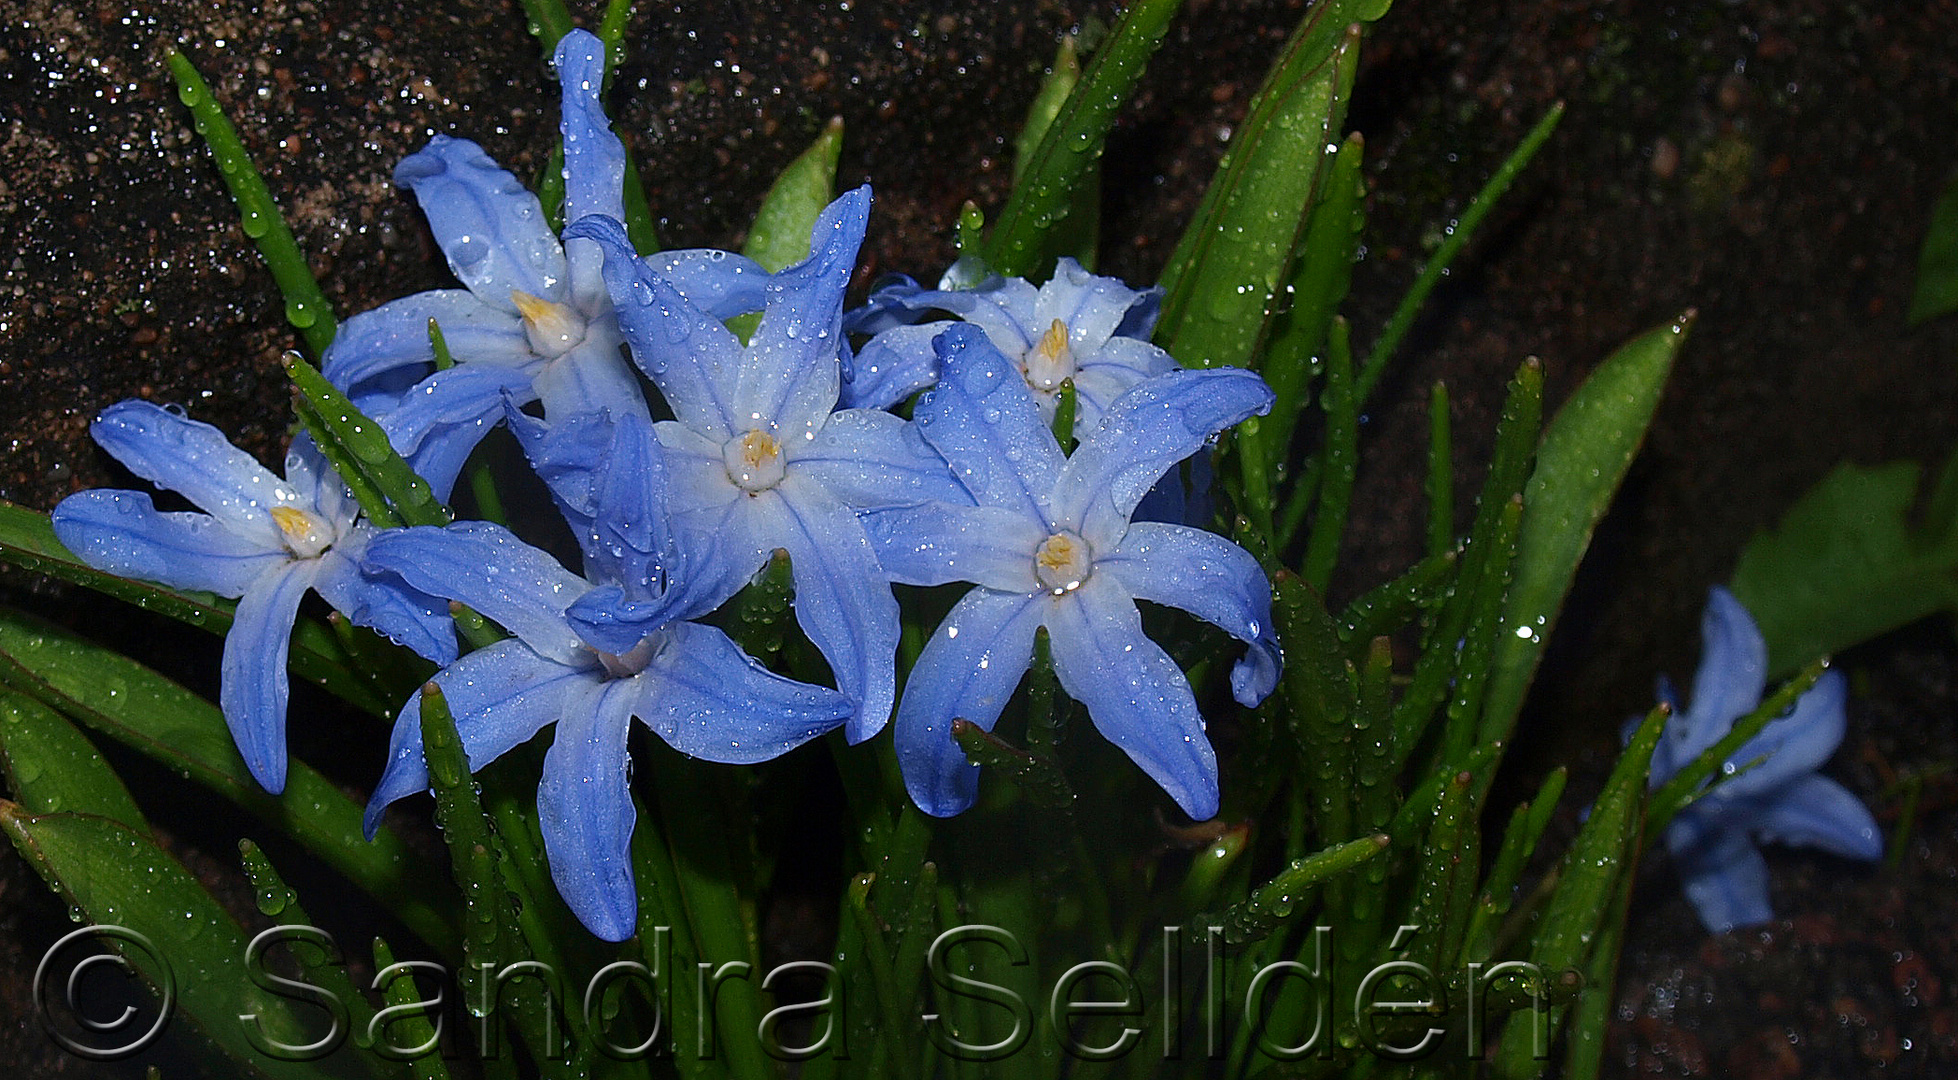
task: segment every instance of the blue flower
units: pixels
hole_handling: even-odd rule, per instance
[[[895,697],[894,657],[899,633],[897,602],[855,511],[870,507],[963,496],[942,459],[923,443],[914,426],[884,411],[836,408],[842,299],[866,225],[871,195],[866,187],[837,198],[818,218],[809,259],[768,279],[760,324],[745,347],[714,312],[703,311],[668,279],[633,256],[622,227],[609,219],[591,216],[566,233],[597,240],[606,248],[605,273],[634,357],[659,388],[677,419],[656,425],[672,469],[672,513],[684,547],[715,549],[722,569],[714,602],[733,594],[780,548],[790,553],[797,622],[829,663],[837,685],[858,707],[847,731],[852,742],[870,737],[888,720]],[[635,633],[630,612],[617,612],[617,646]]]
[[[503,414],[503,395],[542,401],[547,416],[564,417],[600,409],[645,408],[638,381],[620,354],[621,336],[599,269],[601,254],[589,241],[560,242],[550,231],[539,200],[470,140],[438,135],[396,168],[395,183],[412,189],[454,273],[467,289],[432,291],[398,300],[348,320],[323,358],[324,374],[385,428],[393,444],[445,499],[472,449]],[[565,155],[565,219],[571,223],[594,213],[621,217],[624,147],[610,129],[600,101],[604,47],[591,33],[576,29],[561,39],[554,58],[562,89],[561,130]],[[698,302],[745,307],[758,294],[766,271],[750,260],[721,253],[677,252],[655,257],[652,265],[679,281]],[[428,328],[438,323],[456,366],[437,372]]]
[[[905,326],[933,311],[946,311],[982,328],[994,346],[1011,359],[1040,404],[1042,417],[1053,420],[1062,384],[1072,381],[1076,395],[1074,434],[1078,438],[1093,430],[1110,404],[1135,383],[1178,366],[1168,353],[1147,341],[1160,309],[1161,289],[1131,290],[1118,279],[1090,274],[1072,258],[1059,259],[1053,278],[1037,288],[1022,278],[992,278],[975,288],[925,290],[904,277],[875,291],[868,307],[852,314],[847,330],[874,334],[847,367],[842,400],[850,406],[890,407],[937,379],[937,359],[931,342],[951,323],[940,321]]]
[[[1874,818],[1855,795],[1816,771],[1834,753],[1844,735],[1846,690],[1842,675],[1830,670],[1785,715],[1771,721],[1721,765],[1721,778],[1668,824],[1666,838],[1690,901],[1710,933],[1771,921],[1767,867],[1756,844],[1768,842],[1815,847],[1850,858],[1875,861],[1883,848]],[[1768,657],[1765,642],[1747,610],[1726,588],[1713,588],[1702,622],[1703,651],[1689,710],[1677,711],[1664,730],[1652,758],[1650,784],[1657,788],[1729,733],[1735,722],[1760,706]],[[1672,703],[1671,687],[1661,684],[1661,698]]]
[[[254,778],[269,792],[280,793],[286,780],[287,649],[299,603],[309,588],[358,625],[373,627],[438,664],[453,659],[457,652],[446,606],[389,575],[362,572],[358,559],[375,530],[360,520],[352,496],[305,435],[292,443],[282,480],[232,444],[216,428],[147,402],[126,400],[103,411],[90,428],[97,442],[136,475],[181,494],[208,513],[158,511],[144,492],[100,489],[70,495],[51,514],[59,540],[90,566],[118,575],[240,599],[223,648],[219,705],[236,744]]]
[[[864,521],[893,580],[923,586],[966,580],[976,584],[942,622],[910,673],[895,728],[897,750],[909,792],[921,808],[939,817],[962,812],[975,798],[978,774],[949,735],[955,717],[990,730],[1029,664],[1037,628],[1047,627],[1054,669],[1064,690],[1086,705],[1096,726],[1198,820],[1214,816],[1219,797],[1217,765],[1190,687],[1173,660],[1142,632],[1137,598],[1183,609],[1226,630],[1251,646],[1232,674],[1233,695],[1248,707],[1262,700],[1276,684],[1281,656],[1270,622],[1270,585],[1253,557],[1223,537],[1182,525],[1131,521],[1137,502],[1166,470],[1202,448],[1209,436],[1271,406],[1272,393],[1255,374],[1239,369],[1175,370],[1139,383],[1115,401],[1070,457],[1064,457],[1015,367],[976,326],[953,325],[937,341],[943,376],[914,408],[923,437],[945,456],[977,505],[941,502],[869,512]]]
[[[584,417],[573,431],[532,430],[529,437],[607,448],[586,467],[560,463],[556,476],[560,504],[573,503],[584,513],[585,576],[575,575],[496,524],[479,522],[391,531],[369,544],[366,560],[436,594],[464,602],[515,636],[460,658],[433,678],[445,693],[472,770],[479,769],[551,723],[557,725],[538,789],[538,815],[552,877],[567,904],[592,932],[609,941],[632,935],[638,913],[628,845],[636,817],[629,793],[627,735],[635,717],[681,752],[721,763],[766,761],[840,724],[851,708],[841,694],[774,675],[753,662],[719,629],[689,621],[712,607],[679,583],[691,569],[674,546],[665,518],[666,472],[649,421],[631,411],[617,419]],[[387,804],[427,787],[417,696],[407,703],[393,732],[388,765],[367,807],[366,824],[371,836]],[[624,648],[601,644],[577,605],[600,591],[634,607],[637,617]]]

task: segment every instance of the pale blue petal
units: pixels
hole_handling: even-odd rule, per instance
[[[1770,721],[1760,733],[1745,743],[1727,760],[1732,766],[1746,770],[1721,784],[1720,790],[1730,797],[1763,794],[1814,772],[1832,756],[1842,741],[1846,725],[1846,681],[1840,672],[1828,671],[1801,697],[1788,715]]]
[[[765,303],[770,275],[764,267],[746,256],[717,249],[662,250],[641,260],[650,273],[665,280],[697,308],[717,319],[726,320],[739,315],[761,311]]]
[[[456,660],[458,648],[447,601],[412,588],[396,574],[363,570],[359,562],[369,540],[379,531],[366,526],[319,557],[320,569],[312,587],[327,603],[357,625],[371,628],[435,664],[446,665]]]
[[[1167,352],[1145,341],[1119,337],[1110,339],[1092,354],[1078,357],[1079,366],[1073,379],[1076,392],[1076,419],[1074,429],[1077,438],[1085,437],[1095,429],[1108,409],[1121,395],[1146,378],[1175,370],[1179,366]]]
[[[613,440],[613,423],[609,412],[586,413],[553,423],[522,412],[511,399],[505,399],[505,419],[520,444],[532,468],[546,486],[590,564],[597,539],[591,528],[596,511],[595,479]]]
[[[839,401],[844,407],[883,409],[893,407],[937,381],[939,366],[938,356],[932,344],[934,338],[951,324],[943,321],[910,326],[901,326],[885,330],[872,338],[845,363]]]
[[[1053,490],[1052,521],[1075,530],[1099,549],[1115,545],[1141,497],[1174,465],[1202,449],[1210,437],[1252,415],[1268,412],[1274,394],[1255,373],[1233,367],[1204,370],[1175,370],[1139,383],[1114,403],[1101,422],[1076,449]]]
[[[953,313],[981,328],[1002,353],[1017,362],[1046,331],[1049,324],[1035,325],[1038,290],[1030,282],[1017,278],[991,278],[980,287],[969,290],[943,290],[919,294],[908,302],[915,309],[939,308]]]
[[[1094,571],[1112,573],[1133,597],[1182,609],[1227,631],[1250,647],[1232,671],[1234,697],[1246,707],[1256,707],[1276,686],[1282,657],[1272,624],[1270,583],[1255,558],[1234,542],[1213,533],[1177,525],[1142,522],[1132,524],[1118,549],[1096,560]]]
[[[618,314],[620,327],[638,365],[655,382],[680,422],[720,443],[754,425],[736,424],[732,403],[745,350],[738,338],[719,320],[695,307],[670,283],[652,273],[633,250],[621,224],[611,219],[591,216],[567,228],[566,237],[584,237],[598,242],[605,251],[604,276]]]
[[[1067,326],[1071,346],[1078,355],[1088,355],[1100,349],[1129,317],[1132,310],[1145,302],[1145,294],[1129,288],[1118,279],[1091,274],[1069,256],[1058,259],[1053,277],[1040,288],[1028,327],[1041,333],[1057,319]]]
[[[327,461],[308,432],[302,431],[294,436],[285,456],[284,471],[289,486],[296,491],[298,504],[304,505],[310,501],[313,512],[328,523],[336,534],[342,534],[353,524],[360,514],[358,503],[340,476]]]
[[[967,581],[1003,591],[1029,593],[1042,589],[1035,575],[1035,554],[1049,535],[1039,522],[1010,510],[935,502],[869,511],[859,517],[886,574],[895,582],[925,586]]]
[[[623,342],[612,318],[602,318],[588,323],[587,336],[577,347],[545,364],[536,374],[534,388],[547,417],[560,418],[603,409],[618,415],[633,413],[650,418],[641,381],[619,350]]]
[[[770,549],[780,547],[789,551],[795,596],[794,611],[800,627],[829,663],[837,687],[858,707],[846,731],[852,744],[871,737],[888,722],[895,700],[895,654],[900,633],[897,603],[864,530],[850,509],[818,485],[790,476],[768,496],[752,500],[754,538]]]
[[[511,174],[497,166],[476,143],[437,134],[424,149],[405,158],[394,170],[395,184],[412,189],[455,276],[485,304],[518,315],[511,293],[514,289],[553,302],[564,300],[566,271],[563,249],[549,228],[537,198]]]
[[[1675,757],[1683,763],[1697,757],[1730,731],[1734,722],[1754,709],[1760,702],[1766,674],[1766,644],[1745,607],[1725,587],[1712,588],[1701,624],[1702,652],[1688,710],[1668,727],[1667,736],[1676,743]]]
[[[969,504],[972,500],[939,453],[926,442],[917,426],[889,413],[868,409],[847,409],[832,413],[815,437],[800,444],[790,443],[784,447],[789,470],[818,481],[841,500],[857,509],[909,504],[932,500]]]
[[[271,794],[281,794],[286,780],[286,716],[289,687],[286,661],[299,603],[311,585],[320,565],[316,560],[296,560],[268,570],[239,598],[232,626],[225,636],[221,664],[220,707],[238,749],[253,777]]]
[[[646,686],[637,715],[665,742],[689,756],[730,764],[747,764],[770,760],[842,724],[854,709],[849,699],[833,690],[788,679],[765,670],[717,628],[682,621],[667,628],[658,652],[637,679]]]
[[[909,794],[922,811],[940,817],[955,815],[968,808],[976,798],[979,768],[969,762],[950,734],[953,719],[964,719],[990,732],[1031,662],[1035,634],[1050,603],[1046,596],[974,588],[953,608],[927,643],[910,673],[894,731],[895,749]]]
[[[164,489],[176,491],[234,531],[269,548],[283,545],[282,534],[269,512],[272,506],[303,504],[300,494],[245,452],[233,446],[218,428],[148,402],[129,400],[107,407],[90,426],[91,435],[109,454],[140,477]]]
[[[981,504],[1010,509],[1036,519],[1044,517],[1044,504],[1066,463],[1049,428],[1042,421],[1032,395],[1018,369],[980,332],[969,325],[954,324],[935,340],[942,363],[940,382],[919,399],[913,413],[925,439],[946,459],[959,481]]]
[[[1816,848],[1848,858],[1872,861],[1882,858],[1883,840],[1875,820],[1863,802],[1836,781],[1819,775],[1809,775],[1798,779],[1762,798],[1764,804],[1754,822],[1754,831],[1761,841]]]
[[[427,327],[431,318],[438,323],[451,356],[459,363],[491,363],[512,366],[536,359],[520,317],[514,312],[490,306],[466,290],[436,290],[409,296],[359,314],[340,324],[323,358],[322,372],[331,383],[344,391],[355,392],[367,381],[405,367],[418,368],[436,362]]]
[[[600,683],[588,683],[567,694],[537,790],[538,819],[552,878],[567,906],[592,933],[606,941],[623,941],[636,931],[637,901],[629,849],[636,816],[629,792],[628,733],[641,688],[624,679]]]
[[[1054,601],[1046,621],[1054,669],[1063,689],[1086,706],[1097,729],[1148,773],[1190,817],[1201,822],[1216,816],[1219,800],[1218,765],[1186,677],[1172,659],[1144,634],[1133,600],[1110,575],[1094,575],[1077,590]]]
[[[193,512],[158,512],[147,493],[95,488],[66,497],[51,514],[52,527],[59,541],[89,566],[112,574],[162,584],[172,588],[204,590],[228,597],[239,596],[269,568],[289,561],[293,554],[282,545],[268,546],[257,536],[242,536],[211,516]]]
[[[593,665],[563,665],[538,654],[516,639],[506,639],[464,656],[435,675],[433,681],[442,689],[473,773],[563,716],[570,695],[600,682],[602,671]],[[387,766],[367,806],[364,818],[365,833],[372,838],[386,805],[429,786],[423,755],[419,710],[421,695],[417,690],[402,707],[392,733]]]
[[[492,364],[460,364],[434,373],[413,387],[393,410],[379,421],[392,446],[429,484],[436,499],[446,502],[472,450],[503,417],[506,394],[523,403],[535,398],[531,382],[537,367],[514,368]]]
[[[1724,933],[1737,928],[1765,923],[1773,919],[1766,862],[1745,832],[1708,818],[1697,804],[1680,813],[1667,830],[1667,840],[1689,901],[1710,933]]]
[[[563,147],[565,196],[564,211],[567,223],[592,214],[623,218],[622,194],[626,161],[623,145],[611,129],[600,98],[604,83],[604,45],[592,33],[576,28],[559,39],[553,62],[561,85],[561,132]]]
[[[851,335],[877,335],[894,328],[913,324],[928,314],[928,309],[914,308],[909,301],[926,290],[914,279],[899,272],[880,276],[873,284],[868,302],[862,307],[846,311],[844,315],[844,330]]]
[[[867,185],[838,197],[822,211],[812,231],[810,257],[778,273],[768,282],[766,306],[743,360],[734,401],[735,428],[756,427],[775,430],[776,437],[787,443],[819,430],[836,403],[839,377],[838,356],[842,345],[841,318],[843,299],[866,228],[871,198]]]
[[[368,542],[363,564],[399,575],[413,587],[438,597],[457,600],[507,629],[539,653],[561,663],[582,664],[589,655],[564,619],[565,609],[590,588],[589,582],[563,569],[551,556],[521,541],[502,526],[482,521],[465,521],[441,528],[425,527],[384,531]]]

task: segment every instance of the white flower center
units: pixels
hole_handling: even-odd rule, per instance
[[[1050,536],[1035,550],[1035,577],[1042,586],[1057,595],[1079,588],[1091,573],[1092,555],[1090,546],[1080,535],[1067,531],[1060,531]]]
[[[329,548],[335,539],[331,526],[315,514],[293,506],[280,505],[271,507],[269,512],[280,528],[284,544],[299,558],[317,558]]]
[[[544,300],[520,290],[511,290],[511,297],[522,315],[528,341],[532,349],[541,356],[551,359],[564,355],[583,341],[587,331],[586,319],[577,310],[565,304]]]
[[[758,430],[751,430],[723,444],[723,462],[729,478],[735,485],[752,494],[773,488],[784,478],[785,465],[781,445],[771,434]]]
[[[1077,366],[1069,345],[1068,328],[1062,320],[1055,319],[1045,333],[1022,357],[1021,368],[1028,385],[1037,393],[1046,394],[1057,393],[1063,384],[1075,376]]]

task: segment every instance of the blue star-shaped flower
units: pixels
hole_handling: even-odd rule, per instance
[[[690,621],[713,606],[681,583],[692,569],[675,548],[665,520],[666,470],[649,421],[630,411],[617,420],[588,414],[570,428],[530,429],[526,442],[554,440],[553,492],[574,514],[586,560],[582,578],[499,526],[485,522],[389,531],[368,545],[366,560],[434,594],[461,600],[515,636],[462,657],[434,676],[450,706],[472,770],[480,768],[552,723],[557,725],[538,789],[538,815],[552,877],[567,904],[594,934],[616,942],[634,933],[637,907],[628,845],[636,817],[629,793],[627,735],[635,717],[681,752],[717,762],[749,763],[767,760],[839,725],[850,712],[850,702],[833,690],[792,681],[762,669],[718,629]],[[371,835],[388,803],[427,787],[417,695],[406,704],[394,730],[387,768],[368,805],[367,826]],[[599,643],[619,640],[616,623],[588,624],[578,605],[602,589],[637,607],[632,639],[622,647]],[[602,454],[580,457],[601,444]]]
[[[593,243],[553,237],[537,198],[470,140],[437,135],[426,148],[404,159],[395,171],[396,183],[412,189],[463,290],[436,290],[397,300],[347,321],[323,359],[323,373],[384,427],[394,445],[445,500],[470,451],[503,415],[503,395],[542,401],[546,416],[561,418],[601,409],[644,409],[638,382],[621,356],[619,327],[600,273],[601,254]],[[571,223],[593,214],[621,217],[625,152],[602,111],[603,44],[587,31],[573,30],[561,39],[554,58],[562,89],[561,129],[565,164],[565,219]],[[709,307],[732,303],[730,315],[755,301],[767,272],[751,260],[723,253],[673,252],[654,257],[651,264]],[[428,326],[436,322],[457,365],[437,372]]]
[[[1173,660],[1142,632],[1137,598],[1180,608],[1227,630],[1250,646],[1231,677],[1235,697],[1253,706],[1275,687],[1281,657],[1270,620],[1270,585],[1252,555],[1222,537],[1186,526],[1130,520],[1137,503],[1167,469],[1199,450],[1211,435],[1271,406],[1272,394],[1257,375],[1240,369],[1177,370],[1140,382],[1115,401],[1070,457],[1065,458],[1014,364],[977,327],[955,323],[936,342],[943,375],[914,409],[922,436],[948,460],[976,505],[941,502],[871,511],[863,519],[893,580],[911,584],[976,583],[931,637],[911,672],[897,718],[896,746],[908,789],[920,808],[940,817],[961,812],[975,799],[978,773],[949,735],[955,717],[990,730],[1030,663],[1036,629],[1047,627],[1054,667],[1063,689],[1086,705],[1096,726],[1198,820],[1214,816],[1219,799],[1217,765],[1190,687]]]
[[[659,388],[677,419],[656,426],[671,463],[673,515],[685,548],[717,550],[721,571],[715,604],[740,588],[777,548],[790,554],[797,622],[829,663],[837,685],[858,707],[847,731],[852,742],[870,737],[888,720],[895,697],[894,658],[899,632],[896,600],[855,512],[862,508],[963,496],[942,459],[921,441],[915,427],[884,411],[837,409],[842,300],[867,223],[870,195],[867,187],[843,195],[823,211],[813,231],[810,258],[768,279],[760,323],[746,346],[716,315],[694,304],[672,281],[633,256],[621,225],[603,217],[589,217],[566,233],[597,240],[606,250],[604,271],[635,359]],[[631,612],[619,611],[616,646],[636,632]]]
[[[1874,818],[1855,795],[1816,771],[1837,749],[1845,729],[1845,683],[1839,672],[1829,671],[1799,699],[1791,712],[1770,722],[1721,765],[1722,778],[1670,822],[1665,835],[1690,901],[1710,933],[1771,921],[1767,867],[1756,844],[1766,842],[1815,847],[1861,861],[1880,858],[1882,846]],[[1654,752],[1649,783],[1656,788],[1718,742],[1761,703],[1767,660],[1766,644],[1747,610],[1726,588],[1713,588],[1702,622],[1703,649],[1690,708],[1672,716]],[[1661,696],[1671,703],[1671,687],[1662,684]]]
[[[1134,383],[1177,367],[1168,353],[1147,341],[1160,307],[1161,289],[1133,290],[1117,279],[1090,274],[1071,258],[1062,257],[1051,280],[1037,288],[1022,278],[991,278],[974,288],[925,290],[906,277],[877,289],[866,308],[853,312],[845,329],[874,334],[847,366],[842,400],[851,406],[890,407],[936,380],[939,366],[932,342],[951,322],[937,321],[908,325],[934,311],[949,312],[983,329],[993,344],[1012,361],[1039,403],[1043,417],[1053,420],[1062,384],[1072,382],[1076,392],[1075,437],[1091,432],[1108,406]]]
[[[223,648],[219,705],[253,778],[274,795],[283,790],[286,773],[285,725],[289,686],[286,668],[289,640],[300,601],[310,588],[358,625],[371,626],[438,664],[454,659],[457,650],[445,603],[410,588],[393,575],[362,572],[359,556],[376,531],[359,518],[354,500],[307,436],[296,439],[287,456],[283,481],[235,446],[215,428],[149,402],[125,401],[105,409],[90,428],[95,441],[134,473],[160,487],[178,492],[208,513],[158,511],[147,493],[97,488],[66,498],[50,515],[60,541],[89,565],[110,573],[240,599]]]

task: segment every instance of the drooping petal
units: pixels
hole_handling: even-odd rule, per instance
[[[931,502],[864,512],[859,517],[890,580],[906,584],[928,586],[964,580],[1006,592],[1029,593],[1042,589],[1035,575],[1035,553],[1049,535],[1039,523],[1011,510]]]
[[[1846,680],[1839,671],[1828,671],[1799,699],[1790,714],[1771,720],[1758,735],[1744,743],[1728,760],[1731,765],[1746,770],[1722,783],[1719,790],[1730,797],[1764,794],[1812,774],[1832,756],[1842,741],[1846,725]]]
[[[839,375],[837,358],[842,347],[841,319],[843,298],[866,229],[871,198],[867,185],[838,197],[822,211],[812,231],[810,257],[778,273],[768,282],[766,306],[743,361],[733,406],[738,428],[765,426],[786,444],[818,432],[836,403]]]
[[[612,444],[614,423],[609,412],[586,413],[553,423],[521,412],[512,399],[505,399],[505,418],[536,474],[545,484],[589,562],[597,539],[591,528],[596,512],[594,482]]]
[[[1047,596],[974,588],[953,608],[927,643],[909,674],[894,733],[895,748],[908,791],[916,804],[927,813],[941,817],[959,814],[976,799],[979,767],[970,764],[950,734],[953,719],[964,719],[989,732],[1031,663],[1035,635],[1051,601]]]
[[[286,665],[289,643],[300,602],[312,583],[319,567],[317,560],[294,560],[267,570],[239,599],[232,626],[225,636],[221,665],[220,706],[230,732],[250,772],[265,790],[276,795],[283,791],[286,775],[286,715],[289,687]]]
[[[791,469],[816,480],[850,506],[860,509],[934,501],[970,504],[972,498],[956,480],[944,458],[925,441],[917,426],[889,413],[867,409],[848,409],[832,413],[820,431],[801,445],[790,443],[783,448]]]
[[[239,535],[214,517],[196,512],[158,512],[147,493],[105,489],[81,491],[64,499],[50,515],[56,537],[88,565],[106,572],[181,589],[204,590],[228,597],[238,597],[269,568],[290,560],[293,554],[282,546],[267,547],[259,537]]]
[[[436,362],[427,326],[431,319],[439,324],[445,345],[457,363],[483,363],[515,366],[536,359],[519,316],[512,311],[490,305],[463,289],[428,291],[392,301],[342,322],[323,358],[322,372],[332,384],[351,393],[369,380],[401,368],[416,368]]]
[[[326,602],[357,625],[370,627],[435,664],[445,665],[455,661],[458,649],[447,601],[416,590],[395,574],[364,570],[359,562],[367,543],[378,531],[367,526],[320,557],[320,569],[312,587]]]
[[[846,408],[889,409],[936,382],[939,369],[938,356],[932,344],[934,338],[951,324],[940,321],[911,326],[894,327],[874,336],[843,365],[844,377],[839,394],[839,403]]]
[[[600,98],[604,80],[605,47],[595,35],[576,28],[559,39],[553,62],[561,87],[561,122],[565,178],[564,212],[567,223],[595,213],[621,219],[624,215],[622,195],[626,162],[623,145],[611,129]]]
[[[1095,571],[1111,573],[1133,597],[1182,609],[1227,631],[1250,647],[1232,671],[1234,697],[1246,707],[1256,707],[1275,687],[1282,657],[1272,623],[1270,583],[1255,558],[1234,542],[1212,533],[1179,525],[1139,522],[1132,524],[1117,550],[1096,560]]]
[[[471,452],[503,416],[506,395],[522,403],[535,399],[532,381],[539,365],[511,367],[495,364],[462,364],[431,374],[410,390],[392,411],[379,421],[393,446],[426,481],[437,499],[446,502]]]
[[[968,325],[953,324],[934,343],[942,362],[940,380],[918,403],[913,413],[924,437],[949,463],[955,476],[981,504],[1013,510],[1034,519],[1043,519],[1045,498],[1052,490],[1066,462],[1052,433],[1042,421],[1032,395],[1020,373],[981,332]]]
[[[790,475],[771,494],[752,500],[754,537],[769,549],[779,547],[789,551],[795,596],[794,609],[798,624],[829,663],[838,688],[858,707],[846,731],[852,743],[867,739],[886,724],[895,701],[895,655],[900,631],[897,604],[865,532],[850,509],[818,484]]]
[[[631,716],[641,689],[626,679],[580,683],[566,695],[551,746],[545,757],[537,797],[538,819],[553,882],[569,908],[589,930],[605,941],[623,941],[636,930],[637,901],[628,846],[637,816],[629,794],[630,765],[627,747]]]
[[[167,490],[176,491],[234,531],[270,549],[283,546],[282,533],[270,514],[271,506],[302,504],[302,495],[245,452],[233,446],[218,428],[148,402],[130,399],[107,407],[90,426],[91,435],[105,450],[135,474]]]
[[[1207,820],[1216,815],[1219,799],[1218,765],[1187,680],[1172,658],[1145,635],[1133,601],[1111,575],[1096,574],[1069,595],[1056,599],[1046,620],[1054,669],[1063,689],[1086,706],[1097,729],[1141,767],[1195,820]]]
[[[507,639],[466,655],[436,674],[433,680],[443,691],[473,773],[563,716],[569,694],[600,682],[601,671],[594,665],[566,665],[541,656],[517,639]],[[428,787],[420,725],[420,691],[403,704],[392,733],[387,766],[366,808],[363,825],[371,839],[388,804]]]
[[[784,678],[761,667],[718,628],[680,621],[666,628],[658,653],[636,678],[646,686],[637,715],[665,742],[689,756],[730,764],[746,764],[769,760],[842,724],[854,709],[849,699],[836,691]]]
[[[521,541],[502,526],[482,521],[464,521],[441,528],[423,527],[383,531],[368,543],[363,564],[394,573],[419,590],[438,597],[457,600],[504,627],[541,655],[559,662],[582,666],[588,656],[563,616],[567,607],[591,587],[585,580],[563,569],[551,556]]]
[[[520,313],[510,294],[514,289],[553,303],[564,299],[566,271],[562,247],[550,230],[538,200],[513,175],[497,166],[476,143],[436,134],[424,149],[408,156],[394,169],[395,184],[412,189],[455,276],[485,304],[516,316]]]
[[[1705,814],[1702,803],[1684,809],[1667,829],[1667,841],[1688,898],[1709,933],[1724,933],[1740,927],[1763,924],[1774,918],[1768,895],[1768,874],[1764,858],[1743,830],[1732,828],[1718,816]]]
[[[1204,370],[1178,369],[1138,383],[1112,405],[1099,424],[1072,454],[1053,490],[1052,511],[1055,524],[1073,528],[1099,549],[1115,546],[1142,496],[1174,465],[1200,450],[1211,436],[1255,414],[1269,411],[1274,394],[1255,373],[1233,367]]]
[[[1688,711],[1667,727],[1667,737],[1676,742],[1675,757],[1682,762],[1695,758],[1729,732],[1734,721],[1752,711],[1759,704],[1766,676],[1766,644],[1747,609],[1725,587],[1712,588],[1701,624],[1702,650]]]
[[[1797,779],[1765,797],[1753,827],[1761,841],[1818,848],[1843,857],[1872,861],[1882,858],[1883,840],[1875,819],[1861,800],[1833,779],[1813,774]]]

